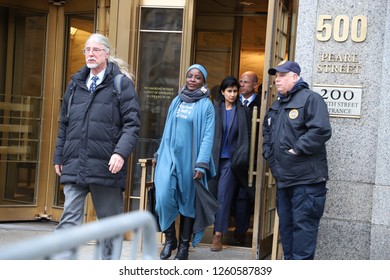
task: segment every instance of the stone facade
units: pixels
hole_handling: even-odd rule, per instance
[[[384,0],[367,1],[355,0],[299,0],[296,54],[295,60],[302,66],[302,77],[310,86],[323,85],[355,87],[361,91],[361,101],[354,104],[360,108],[360,116],[351,117],[347,114],[331,117],[333,136],[327,144],[329,165],[328,199],[324,216],[321,222],[316,255],[316,259],[332,260],[333,259],[344,260],[390,259],[390,131],[390,81],[389,77],[390,67],[390,1]],[[366,36],[364,32],[364,19],[367,23]],[[325,38],[330,29],[330,39]],[[343,94],[343,87],[340,87],[339,93]]]

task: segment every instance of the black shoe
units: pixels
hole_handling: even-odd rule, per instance
[[[235,234],[234,237],[230,243],[230,245],[234,246],[238,246],[242,247],[245,246],[245,241],[246,243],[245,237],[245,233],[241,233],[239,234]]]

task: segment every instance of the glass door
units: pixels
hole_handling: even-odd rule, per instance
[[[70,42],[85,31],[91,33],[94,29],[94,18],[97,0],[86,0],[81,2],[55,1],[27,1],[14,0],[11,7],[8,0],[0,0],[0,221],[9,221],[43,219],[58,220],[62,213],[62,191],[57,183],[52,161],[58,124],[59,110],[64,89],[70,77],[68,73],[85,61],[79,46]],[[82,27],[78,35],[70,34],[71,26]],[[79,21],[88,23],[82,25]]]
[[[0,137],[0,208],[11,206],[28,207],[36,204],[37,185],[38,179],[39,148],[40,130],[42,122],[42,82],[43,78],[46,28],[47,16],[43,13],[10,8],[0,6],[1,21],[0,30]],[[25,216],[30,217],[34,214],[26,212]],[[6,218],[0,214],[1,219]]]

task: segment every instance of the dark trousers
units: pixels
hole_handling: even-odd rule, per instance
[[[220,159],[219,168],[219,177],[217,193],[217,199],[221,206],[216,214],[214,226],[214,231],[226,233],[228,230],[230,215],[231,206],[234,194],[239,186],[237,177],[233,172],[231,168],[231,159]]]
[[[235,233],[240,234],[245,234],[249,228],[250,220],[251,215],[253,207],[253,200],[247,189],[247,188],[242,187],[238,189],[238,190],[234,207],[235,207],[234,214],[235,220],[235,224],[236,228]]]
[[[327,190],[325,182],[321,183],[308,185],[300,185],[284,188],[278,188],[277,193],[277,210],[279,217],[279,228],[281,241],[283,249],[284,259],[289,260],[310,260],[314,258],[317,241],[319,223],[324,211]]]

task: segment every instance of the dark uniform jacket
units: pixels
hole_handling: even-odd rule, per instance
[[[294,86],[285,98],[280,95],[270,108],[264,119],[263,126],[263,156],[267,161],[279,188],[303,184],[312,184],[322,182],[328,180],[328,169],[325,142],[331,138],[331,129],[327,107],[321,96],[317,93],[310,90],[307,84],[301,78]],[[298,155],[291,154],[288,150],[292,148]]]
[[[140,125],[139,105],[133,82],[124,75],[121,84],[122,91],[120,95],[114,92],[113,78],[121,72],[117,66],[109,61],[102,83],[97,86],[93,94],[89,93],[86,82],[91,70],[85,66],[72,76],[72,80],[69,84],[65,93],[61,110],[59,129],[53,164],[62,164],[62,174],[60,178],[61,183],[93,184],[112,187],[125,187],[127,168],[127,160],[137,144]],[[108,163],[114,152],[125,158],[125,163],[120,172],[113,174],[108,170]]]

